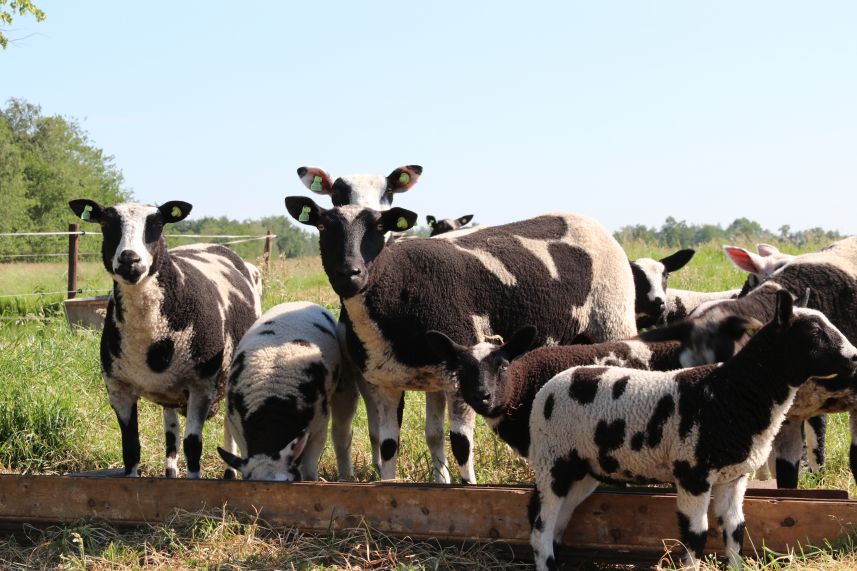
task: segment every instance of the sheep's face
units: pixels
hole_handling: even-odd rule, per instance
[[[635,311],[638,329],[654,326],[661,318],[665,310],[667,281],[670,273],[678,270],[688,263],[695,253],[693,249],[684,249],[659,260],[648,258],[641,258],[631,262],[631,267],[635,285]]]
[[[247,480],[268,481],[283,481],[287,482],[300,481],[301,477],[299,468],[301,456],[308,440],[309,434],[305,429],[277,454],[257,453],[245,459],[237,456],[219,447],[218,453],[227,465],[241,473],[243,479]]]
[[[409,230],[416,223],[417,214],[401,208],[394,208],[381,212],[368,208],[353,205],[324,209],[307,197],[294,196],[286,198],[286,206],[290,214],[301,223],[316,227],[319,232],[319,241],[323,267],[335,292],[345,300],[363,291],[368,286],[370,265],[384,248],[386,232]]]
[[[430,237],[439,235],[456,230],[461,228],[472,220],[473,215],[469,215],[463,216],[457,219],[443,219],[438,221],[434,216],[430,215],[426,217],[427,223],[431,230],[430,233]]]
[[[107,271],[118,281],[131,285],[139,283],[154,272],[157,265],[159,253],[164,250],[163,228],[165,224],[181,221],[190,213],[192,206],[186,202],[174,201],[168,202],[158,207],[133,203],[124,203],[106,208],[91,200],[81,199],[69,202],[72,210],[83,220],[100,224],[103,236],[102,247],[102,260]]]
[[[397,168],[387,176],[362,174],[345,176],[334,179],[323,169],[316,167],[300,167],[297,171],[299,177],[305,186],[314,192],[330,196],[334,206],[357,205],[381,211],[391,207],[395,194],[405,192],[415,185],[424,169],[418,165],[408,165]]]
[[[806,372],[809,378],[822,382],[838,378],[845,379],[853,379],[857,373],[857,349],[830,321],[822,312],[813,309],[795,308],[790,318],[783,318],[780,303],[776,320],[783,331],[781,335],[785,336],[785,353],[791,356],[806,355]],[[779,298],[791,296],[783,291]]]

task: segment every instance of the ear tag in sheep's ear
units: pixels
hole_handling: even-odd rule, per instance
[[[397,228],[404,230],[408,228],[408,223],[405,217],[401,216],[398,219],[396,224]]]
[[[92,206],[90,205],[86,205],[83,210],[80,216],[81,219],[85,221],[89,221],[90,219],[90,214],[92,210]]]
[[[176,206],[174,206],[171,210],[171,216],[175,218],[177,218],[181,216],[182,212],[180,208]]]
[[[405,185],[409,184],[411,179],[409,174],[406,172],[402,172],[399,177],[399,181],[400,183]]]
[[[318,176],[315,176],[310,186],[310,189],[315,192],[320,192],[322,189],[322,177]],[[300,221],[304,221],[306,220],[302,220]]]
[[[304,206],[298,218],[299,222],[308,222],[310,218],[310,212],[311,210],[309,206]]]

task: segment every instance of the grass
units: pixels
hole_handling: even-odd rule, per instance
[[[313,568],[408,569],[513,568],[515,564],[501,562],[496,546],[467,549],[442,547],[437,544],[387,538],[373,530],[363,529],[319,538],[288,530],[276,529],[242,515],[181,514],[168,524],[122,531],[92,520],[43,530],[30,530],[27,538],[0,540],[0,568],[133,569],[148,567],[167,569],[198,568]],[[59,295],[56,300],[35,297],[19,303],[0,298],[0,471],[20,473],[51,474],[122,466],[119,428],[108,404],[98,366],[99,333],[79,329],[71,330],[62,317]],[[266,309],[284,301],[310,299],[338,313],[339,303],[316,259],[276,260],[268,276],[263,304]],[[531,469],[494,436],[480,419],[477,424],[475,454],[479,483],[531,483]],[[700,248],[694,261],[671,278],[673,287],[712,291],[739,287],[744,277],[721,253],[717,244]],[[430,459],[423,439],[424,394],[408,393],[402,432],[399,477],[408,481],[431,481]],[[826,466],[822,474],[802,474],[801,488],[846,488],[852,496],[857,492],[848,465],[849,428],[846,414],[829,416]],[[64,264],[19,264],[0,266],[0,295],[65,289]],[[747,561],[748,568],[762,570],[856,568],[857,557],[850,543],[816,553]],[[161,408],[141,400],[142,475],[160,475],[163,468]],[[355,422],[354,461],[358,480],[373,480],[365,413],[361,407]],[[223,469],[215,451],[222,435],[222,415],[207,423],[204,436],[203,474],[217,478]],[[99,262],[86,262],[80,267],[80,287],[107,290],[111,284]],[[672,251],[634,244],[626,245],[630,257],[662,257]],[[329,446],[322,457],[320,473],[326,480],[336,480],[334,456]]]

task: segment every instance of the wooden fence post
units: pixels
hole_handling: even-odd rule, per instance
[[[268,228],[264,245],[264,250],[263,255],[265,263],[265,275],[269,275],[270,271],[270,260],[272,249],[272,232]]]
[[[67,295],[68,299],[72,299],[76,297],[77,293],[77,278],[78,262],[79,240],[79,224],[69,224],[68,232],[70,232],[69,236],[68,257],[68,280]]]

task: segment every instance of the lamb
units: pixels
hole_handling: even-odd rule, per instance
[[[247,332],[236,349],[227,386],[227,424],[242,453],[240,457],[232,450],[217,449],[220,455],[229,468],[240,471],[244,479],[289,481],[318,480],[318,462],[326,442],[330,403],[337,398],[336,388],[340,371],[340,352],[334,315],[321,306],[306,302],[290,302],[275,306],[260,317]],[[351,418],[333,418],[333,440],[340,477],[352,477],[351,450]]]
[[[634,279],[636,294],[635,309],[638,329],[648,328],[653,326],[660,321],[666,308],[667,292],[667,281],[670,273],[677,271],[683,267],[691,260],[695,253],[694,249],[683,249],[659,260],[655,260],[651,258],[640,258],[630,262]]]
[[[732,315],[742,315],[764,321],[771,318],[777,291],[784,289],[796,295],[812,290],[809,307],[822,311],[843,333],[852,343],[857,342],[857,324],[853,317],[857,312],[857,237],[851,237],[839,241],[819,252],[800,255],[773,273],[758,287],[743,297],[712,306],[695,315],[690,325],[696,329],[695,336],[704,340],[708,326]],[[851,412],[852,439],[850,457],[850,469],[857,479],[857,416],[857,396],[851,387],[852,380],[821,385],[811,382],[800,389],[783,427],[774,443],[772,464],[776,466],[777,486],[793,488],[797,486],[799,464],[802,453],[801,425],[804,420],[832,412]],[[813,462],[815,454],[811,452],[808,456]]]
[[[450,439],[463,481],[475,484],[472,439],[475,415],[450,386],[449,374],[423,341],[427,330],[438,330],[470,344],[498,335],[507,336],[527,323],[540,323],[538,342],[567,344],[582,337],[596,342],[629,337],[635,333],[633,279],[628,261],[616,240],[595,221],[579,215],[552,214],[510,224],[453,232],[432,238],[416,238],[387,245],[384,236],[387,231],[404,231],[415,225],[417,214],[397,207],[382,212],[351,206],[324,209],[308,198],[295,196],[286,198],[286,207],[295,220],[319,228],[322,263],[334,290],[341,297],[348,316],[346,342],[348,352],[374,390],[380,413],[382,478],[394,478],[399,436],[397,411],[403,389],[445,393],[450,409]]]
[[[121,430],[124,468],[126,476],[137,476],[140,462],[137,405],[139,397],[162,405],[166,445],[166,477],[176,477],[180,412],[187,417],[183,443],[187,464],[187,478],[199,478],[203,425],[206,419],[215,414],[223,394],[228,368],[234,350],[244,333],[261,313],[260,297],[245,262],[227,247],[208,244],[184,246],[167,250],[162,232],[164,225],[182,220],[190,213],[192,206],[186,202],[170,201],[158,207],[127,202],[106,208],[91,199],[70,200],[71,210],[83,220],[100,224],[103,236],[102,260],[114,283],[101,339],[100,360],[111,406],[115,411]]]
[[[537,393],[552,377],[573,366],[594,364],[664,371],[690,366],[687,360],[689,338],[682,339],[682,335],[690,332],[679,324],[663,329],[673,329],[669,341],[646,341],[643,336],[634,339],[593,344],[540,347],[528,352],[536,333],[536,327],[528,326],[518,330],[509,341],[500,346],[485,342],[468,347],[457,344],[441,332],[429,331],[425,339],[438,357],[444,359],[457,380],[460,393],[467,404],[485,419],[487,425],[522,457],[528,457],[530,444],[529,420],[533,401]],[[721,323],[712,356],[719,362],[727,360],[746,341],[748,331],[755,327],[749,320],[736,316]]]
[[[467,215],[454,219],[449,218],[438,221],[434,216],[428,215],[426,218],[428,226],[431,228],[430,237],[439,235],[462,228],[472,220],[473,215]]]
[[[857,373],[857,349],[820,311],[794,308],[791,295],[781,290],[777,295],[774,319],[749,340],[745,347],[727,363],[668,372],[641,371],[633,369],[596,366],[575,367],[557,375],[544,386],[534,401],[530,424],[533,440],[529,458],[535,473],[536,490],[530,510],[531,540],[538,570],[555,569],[554,543],[559,541],[575,508],[595,490],[599,482],[676,482],[679,534],[686,549],[685,563],[697,569],[706,541],[711,494],[731,564],[740,568],[744,529],[742,505],[749,472],[759,468],[768,457],[774,438],[800,386],[809,379],[827,383],[836,377],[848,378]]]

